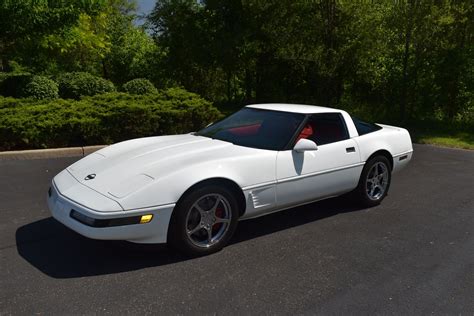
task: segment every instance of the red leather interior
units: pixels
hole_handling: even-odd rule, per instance
[[[309,123],[307,123],[301,132],[296,141],[297,142],[301,139],[306,139],[312,136],[313,134],[313,128],[311,124]]]
[[[245,126],[232,128],[228,129],[228,131],[235,135],[241,136],[245,136],[256,135],[258,132],[260,128],[261,124],[259,123],[257,124],[249,125]]]

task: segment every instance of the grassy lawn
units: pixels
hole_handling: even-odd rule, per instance
[[[458,133],[450,135],[438,135],[434,132],[431,136],[426,134],[422,135],[418,135],[417,137],[413,137],[413,142],[417,143],[434,145],[446,147],[459,148],[465,149],[474,150],[474,143],[472,134],[464,133]]]
[[[451,125],[449,126],[442,122],[418,122],[416,123],[411,123],[407,128],[410,132],[414,143],[428,144],[447,147],[474,150],[474,125]]]

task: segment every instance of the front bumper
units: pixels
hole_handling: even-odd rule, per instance
[[[175,204],[166,205],[149,208],[130,211],[117,211],[99,212],[85,206],[76,202],[62,194],[53,180],[47,199],[48,205],[53,217],[64,225],[82,235],[92,239],[111,240],[125,240],[138,243],[165,243],[167,239],[168,226]],[[121,223],[121,225],[100,227],[94,227],[94,225],[87,225],[75,218],[71,217],[72,212],[76,212],[80,214],[85,218],[94,219],[101,223]],[[129,218],[135,218],[150,214],[154,216],[151,221],[143,224],[137,223],[130,223]],[[99,194],[92,190],[88,194]]]

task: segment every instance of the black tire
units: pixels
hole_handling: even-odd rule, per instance
[[[367,161],[361,174],[357,188],[353,192],[353,196],[361,206],[368,207],[372,207],[380,204],[387,195],[390,186],[391,180],[391,166],[388,160],[385,156],[376,156]],[[385,189],[382,194],[376,198],[370,196],[369,192],[367,192],[368,180],[368,174],[376,164],[382,164],[386,167],[388,177]],[[369,183],[369,187],[373,184]]]
[[[229,241],[233,235],[237,227],[239,213],[237,200],[230,190],[224,187],[213,184],[198,187],[181,198],[174,210],[171,218],[167,236],[169,245],[173,248],[185,254],[192,256],[201,256],[211,254],[221,250]],[[227,228],[218,241],[206,247],[197,245],[193,242],[194,238],[188,236],[188,213],[197,211],[192,207],[198,202],[210,195],[220,195],[225,199],[229,208],[230,220]],[[201,234],[207,231],[202,227],[203,231],[196,232]],[[202,222],[202,218],[198,221]]]

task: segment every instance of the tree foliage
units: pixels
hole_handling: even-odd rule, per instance
[[[94,15],[105,7],[105,0],[77,0],[59,1],[37,0],[1,0],[0,5],[0,53],[2,70],[8,70],[9,61],[15,58],[22,57],[28,59],[26,52],[31,52],[38,48],[44,36],[52,34],[66,30],[77,23],[79,17],[83,14],[89,14]]]
[[[472,109],[473,73],[473,3],[468,1],[423,1],[419,0],[358,2],[330,0],[306,1],[209,0],[200,2],[163,0],[158,2],[150,17],[155,39],[167,51],[164,64],[168,75],[189,89],[215,100],[246,102],[299,102],[352,108],[356,110],[365,109],[377,116],[387,116],[404,119],[438,115],[451,120],[464,111]]]
[[[9,71],[8,78],[27,73],[59,77],[66,72],[85,72],[108,79],[118,86],[137,78],[145,78],[158,88],[181,86],[219,104],[240,105],[251,102],[294,102],[341,107],[376,119],[397,120],[436,118],[448,121],[472,120],[474,108],[474,6],[472,1],[436,0],[370,1],[327,0],[268,0],[157,0],[145,26],[136,25],[136,4],[134,0],[5,0],[0,3],[0,53],[2,69]],[[3,81],[13,83],[16,78]]]

